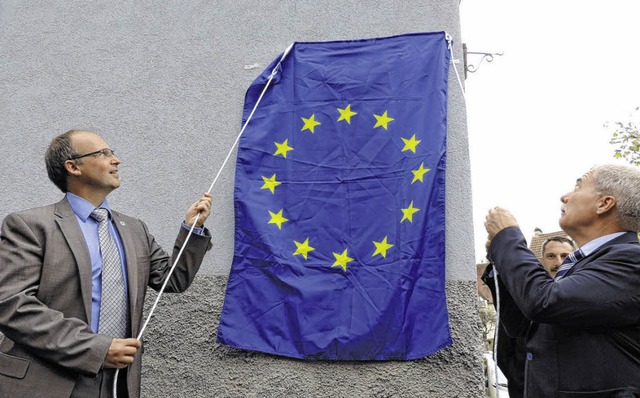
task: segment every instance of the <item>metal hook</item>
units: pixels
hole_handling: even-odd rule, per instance
[[[482,55],[482,58],[478,61],[477,66],[476,66],[472,64],[467,64],[465,70],[471,73],[475,73],[479,68],[482,62],[485,60],[488,62],[492,62],[494,60],[494,56],[503,56],[504,52],[489,53],[485,52],[466,52],[466,55]]]

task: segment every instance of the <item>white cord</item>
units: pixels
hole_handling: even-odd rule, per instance
[[[497,360],[498,335],[499,335],[498,331],[500,326],[500,299],[498,277],[498,272],[496,268],[493,268],[494,274],[494,282],[496,294],[495,301],[496,299],[496,321],[494,333],[493,358],[494,362],[494,370],[497,398],[501,397],[500,396],[498,367]],[[451,60],[455,73],[463,95],[463,98],[466,102],[465,89],[463,84],[454,59],[453,48],[453,41],[451,36],[447,33],[445,33]]]
[[[496,321],[494,333],[493,355],[494,365],[495,384],[497,397],[498,398],[500,397],[498,366],[497,362],[497,353],[499,329],[500,325],[500,298],[497,268],[493,267],[494,275],[494,282],[496,294],[495,301],[496,299]],[[448,48],[450,52],[451,63],[452,63],[464,100],[466,101],[466,92],[456,65],[453,52],[453,41],[451,36],[446,32],[446,39],[448,44]]]
[[[448,44],[448,48],[450,53],[450,59],[452,64],[460,87],[463,95],[463,96],[464,97],[466,102],[465,93],[465,89],[463,84],[454,59],[453,50],[453,41],[451,36],[447,33],[445,33],[446,40]]]
[[[244,124],[240,132],[237,136],[220,168],[207,192],[210,193],[233,152],[253,115],[276,74],[279,67],[291,50],[295,43],[292,43],[284,52],[281,58],[272,71],[267,82],[255,104],[250,114]],[[170,279],[192,234],[201,213],[198,213],[176,258],[170,270],[169,271],[152,307],[136,339],[140,341],[144,332],[156,309],[162,295]],[[120,368],[116,369],[112,390],[114,398],[117,398],[117,381]]]
[[[499,337],[500,317],[500,292],[498,280],[498,272],[494,265],[493,267],[494,277],[494,283],[496,294],[495,301],[496,299],[496,321],[494,333],[494,343],[493,352],[494,366],[494,370],[496,389],[496,397],[499,398],[500,396],[499,381],[499,373],[497,354],[498,343]]]
[[[264,88],[256,102],[256,103],[232,146],[216,176],[209,189],[207,192],[211,192],[213,187],[220,175],[223,169],[230,157],[237,144],[245,129],[252,117],[256,110],[273,78],[276,74],[279,66],[284,60],[291,50],[295,43],[292,43],[284,52],[280,60],[273,70]]]

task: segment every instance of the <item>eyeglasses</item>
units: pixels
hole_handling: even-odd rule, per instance
[[[86,157],[94,155],[99,155],[103,156],[107,158],[111,158],[115,156],[115,154],[113,150],[109,148],[104,148],[93,152],[82,155],[75,156],[68,159],[69,160],[75,160]]]

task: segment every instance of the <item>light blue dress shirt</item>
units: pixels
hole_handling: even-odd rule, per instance
[[[618,232],[603,236],[602,236],[591,241],[583,245],[580,249],[585,257],[589,255],[595,251],[600,247],[606,243],[626,233],[627,232]]]
[[[99,325],[102,287],[101,277],[102,269],[102,260],[100,249],[98,230],[98,222],[89,216],[96,207],[84,199],[69,192],[66,195],[68,201],[75,214],[86,241],[91,261],[92,281],[92,297],[90,325],[93,332],[97,334]],[[128,298],[127,271],[127,267],[125,253],[120,236],[114,224],[110,208],[106,200],[99,207],[107,209],[109,213],[109,231],[116,245],[120,255],[125,286],[125,291]],[[205,236],[204,228],[194,227],[193,233]],[[187,230],[191,230],[190,226],[183,222],[182,227]]]
[[[96,207],[84,199],[69,192],[66,195],[71,207],[75,214],[81,229],[85,238],[91,261],[92,281],[92,297],[90,325],[93,332],[97,334],[99,325],[102,285],[101,279],[102,267],[102,260],[100,249],[98,230],[98,222],[89,216]],[[125,290],[128,298],[126,263],[126,259],[121,239],[114,225],[110,207],[106,200],[99,207],[107,209],[109,213],[109,232],[117,247],[120,256],[125,286]]]

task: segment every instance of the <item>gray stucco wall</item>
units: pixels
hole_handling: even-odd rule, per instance
[[[0,219],[16,210],[53,203],[62,196],[47,179],[43,161],[44,150],[54,136],[72,128],[89,129],[101,134],[122,159],[123,186],[109,197],[111,206],[144,220],[163,247],[170,247],[187,205],[208,188],[238,132],[245,89],[267,64],[293,41],[315,41],[373,37],[423,31],[446,31],[454,37],[454,58],[461,59],[458,0],[391,1],[269,0],[261,2],[245,0],[201,2],[145,1],[0,1],[0,161],[4,171],[3,192],[0,196]],[[233,251],[233,159],[214,188],[214,212],[208,224],[213,233],[214,251],[208,256],[191,290],[184,295],[165,296],[146,334],[143,396],[461,396],[481,396],[482,372],[476,298],[469,160],[465,108],[461,90],[451,67],[449,89],[447,199],[447,291],[454,345],[431,357],[409,362],[355,363],[304,362],[239,351],[214,344],[216,328]]]

